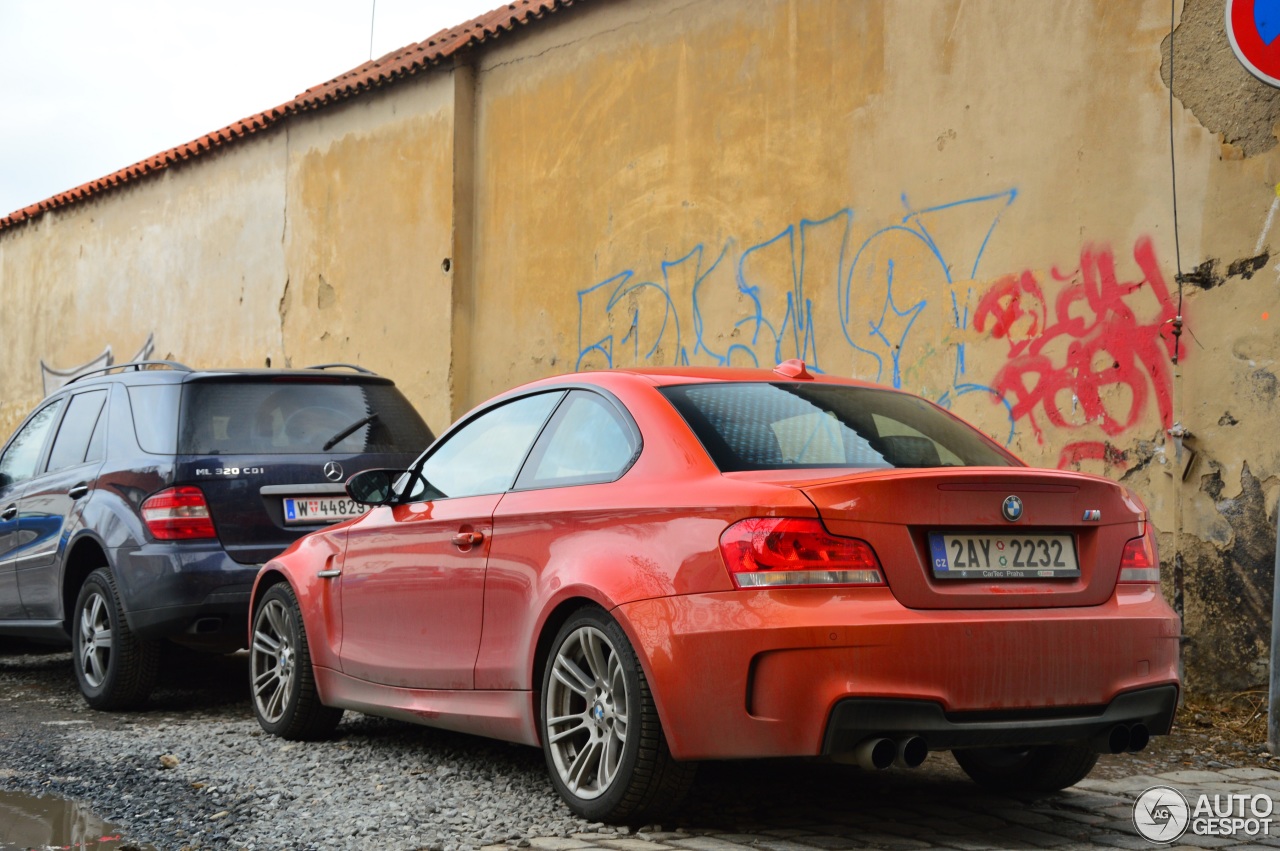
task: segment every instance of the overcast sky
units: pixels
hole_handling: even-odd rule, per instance
[[[502,0],[222,0],[215,4],[162,0],[0,0],[0,217],[275,106],[370,59],[382,55],[503,5]]]

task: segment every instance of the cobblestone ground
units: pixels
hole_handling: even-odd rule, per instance
[[[725,812],[722,827],[712,826],[717,817],[701,805],[682,819],[684,826],[676,830],[643,830],[634,834],[583,833],[571,838],[538,838],[527,841],[532,848],[553,851],[727,851],[748,848],[776,851],[841,851],[845,849],[1047,849],[1266,848],[1280,848],[1280,771],[1258,767],[1171,771],[1153,775],[1136,775],[1114,779],[1089,779],[1059,794],[1034,800],[986,793],[962,778],[948,756],[932,755],[925,767],[913,773],[890,772],[844,776],[841,790],[821,790],[813,807],[796,808],[793,794],[786,795],[788,811],[754,799],[755,813]],[[1195,811],[1201,795],[1207,796],[1204,806],[1228,807],[1228,796],[1245,796],[1243,812],[1276,810],[1275,837],[1262,822],[1218,836],[1192,833],[1197,821],[1173,844],[1151,842],[1139,835],[1133,820],[1135,800],[1148,788],[1171,787],[1185,796],[1189,814]],[[698,787],[727,782],[725,778],[706,778]],[[483,851],[508,851],[509,846],[489,846]],[[1237,813],[1242,811],[1238,797],[1231,803]]]

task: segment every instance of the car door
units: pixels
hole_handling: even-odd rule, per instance
[[[16,557],[24,543],[19,532],[19,500],[38,467],[43,465],[48,438],[64,400],[58,398],[35,411],[12,437],[0,457],[0,620],[22,619],[25,615],[18,588],[15,565]]]
[[[344,674],[391,686],[428,689],[471,689],[483,618],[484,580],[494,509],[513,483],[528,452],[563,393],[554,391],[522,397],[487,409],[446,435],[420,465],[416,489],[404,503],[375,509],[351,527],[339,581],[343,629],[339,653]]]
[[[60,595],[62,558],[70,534],[76,527],[85,503],[89,499],[103,460],[106,438],[105,418],[102,414],[108,389],[95,389],[71,395],[57,426],[47,460],[39,473],[30,480],[19,500],[18,534],[21,544],[15,555],[16,581],[27,618],[42,620],[60,619],[63,615]]]
[[[612,556],[636,552],[635,537],[640,529],[627,492],[610,486],[633,465],[642,447],[640,432],[621,404],[589,389],[575,389],[562,401],[535,444],[511,492],[505,495],[493,516],[496,531],[486,567],[483,637],[475,668],[475,689],[529,689],[527,662],[542,612],[535,600],[549,585],[558,581],[555,571],[562,565],[601,556],[600,549]]]

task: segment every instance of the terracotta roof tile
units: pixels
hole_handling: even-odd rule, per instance
[[[0,231],[29,222],[49,211],[84,201],[113,188],[154,175],[168,167],[203,155],[256,133],[274,128],[295,114],[324,108],[368,91],[398,82],[436,65],[462,51],[475,47],[581,0],[515,0],[465,23],[441,31],[424,40],[398,49],[348,71],[329,81],[307,89],[291,101],[237,121],[226,127],[14,212],[0,219]]]

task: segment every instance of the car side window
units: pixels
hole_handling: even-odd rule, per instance
[[[639,441],[632,427],[608,400],[595,393],[574,390],[557,411],[535,447],[516,484],[519,489],[563,486],[614,481],[628,469],[637,454]]]
[[[439,499],[500,493],[510,489],[535,440],[564,392],[547,392],[517,399],[483,413],[451,435],[426,459],[420,471],[429,489],[411,493],[408,499]]]
[[[86,462],[91,438],[95,432],[107,395],[105,389],[76,394],[72,397],[57,432],[46,470],[51,472],[76,466]]]
[[[56,420],[56,416],[63,404],[61,398],[38,411],[15,435],[0,460],[0,487],[24,481],[34,476],[49,433]]]

